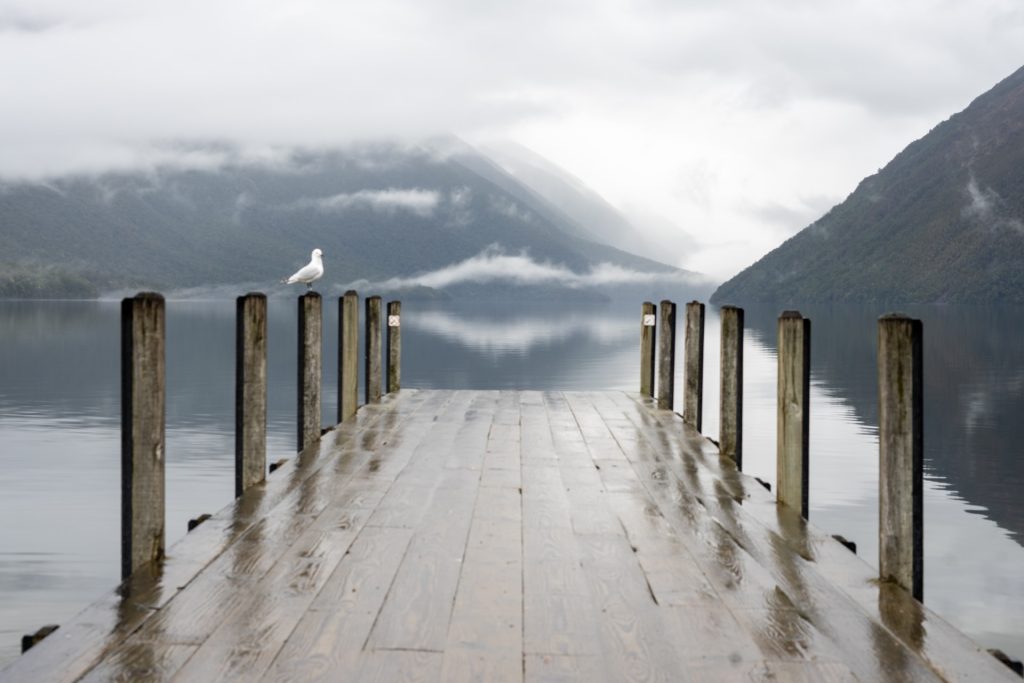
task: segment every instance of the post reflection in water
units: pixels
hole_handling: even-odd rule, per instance
[[[16,655],[19,635],[69,618],[117,584],[119,543],[120,392],[118,302],[0,302],[0,518],[19,522],[0,526],[0,663]],[[1024,468],[1024,347],[1016,339],[1024,323],[1024,309],[913,307],[905,311],[924,322],[926,500],[925,505],[925,603],[984,645],[1024,656]],[[403,301],[403,388],[612,389],[639,391],[639,300],[631,304],[458,306]],[[810,521],[827,533],[839,533],[856,542],[863,559],[877,563],[877,388],[875,353],[878,307],[801,307],[801,314],[813,320],[810,485]],[[167,517],[169,545],[184,535],[187,519],[225,507],[233,498],[234,358],[234,300],[200,302],[169,301],[167,311]],[[774,483],[776,307],[746,308],[744,391],[744,471]],[[270,298],[268,305],[268,461],[295,456],[295,301]],[[705,334],[704,433],[717,438],[719,320],[716,307],[708,307]],[[337,305],[324,306],[323,426],[330,426],[337,411]],[[739,571],[733,581],[749,582],[735,548],[721,544],[722,571]],[[304,515],[329,492],[299,491],[294,512]],[[683,518],[702,482],[694,471],[679,509]],[[705,492],[727,514],[729,492]],[[684,363],[677,363],[677,384],[684,387]],[[719,530],[697,529],[713,539]]]

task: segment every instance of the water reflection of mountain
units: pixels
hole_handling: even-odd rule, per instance
[[[120,305],[115,302],[3,302],[0,306],[0,406],[5,412],[118,423],[120,419]],[[235,303],[231,301],[168,303],[166,317],[167,414],[169,427],[233,429],[235,352]],[[295,303],[274,301],[269,310],[268,379],[270,387],[268,411],[272,420],[278,415],[295,415]],[[334,310],[325,310],[325,349],[334,348],[336,327]],[[325,379],[333,378],[336,354],[325,352]],[[325,385],[325,414],[334,405]]]
[[[599,343],[618,343],[637,335],[628,320],[611,318],[604,314],[576,313],[562,314],[554,310],[548,317],[533,315],[517,315],[498,317],[474,315],[464,317],[447,311],[423,311],[408,319],[407,327],[413,331],[441,337],[489,356],[521,355],[543,347],[559,345],[581,336]]]
[[[84,415],[100,418],[117,416],[119,409],[119,310],[116,305],[94,302],[28,302],[12,301],[0,305],[0,406],[7,410],[38,412],[58,417]]]
[[[599,388],[618,384],[624,371],[616,359],[621,350],[633,350],[637,324],[636,317],[623,308],[595,305],[569,310],[557,307],[470,308],[423,310],[409,316],[403,334],[404,373],[409,377],[407,385],[441,388],[504,388],[549,389]]]
[[[598,388],[615,384],[620,373],[610,368],[617,349],[633,350],[639,305],[526,303],[435,308],[407,305],[403,317],[403,385],[408,387],[455,388]],[[0,306],[0,407],[7,415],[32,414],[47,419],[70,418],[116,425],[120,418],[120,310],[118,302],[3,302]],[[167,308],[167,410],[169,427],[229,433],[233,428],[234,394],[234,300],[192,302],[170,301]],[[296,325],[294,300],[270,300],[268,315],[268,419],[289,425],[295,414]],[[324,302],[324,423],[332,423],[336,402],[337,299]]]
[[[1024,419],[1024,346],[1017,337],[1024,326],[1024,309],[947,307],[911,307],[905,312],[921,319],[924,325],[925,449],[927,475],[943,481],[966,500],[987,510],[986,514],[1020,541],[1024,541],[1024,503],[1019,493],[1024,483]],[[812,372],[848,401],[866,425],[877,426],[876,336],[878,315],[888,312],[868,307],[846,306],[838,307],[809,307],[800,311],[812,320]],[[777,308],[747,308],[746,326],[774,349],[776,341]]]

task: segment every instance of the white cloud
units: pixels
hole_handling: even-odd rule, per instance
[[[1016,217],[1003,215],[1000,209],[1005,207],[1004,201],[992,187],[981,187],[972,173],[965,189],[969,202],[962,210],[963,216],[991,229],[1008,229],[1024,233],[1024,221]]]
[[[909,143],[1021,65],[1024,55],[1024,8],[1016,0],[819,2],[562,0],[512,3],[402,0],[354,1],[128,0],[0,0],[0,178],[174,162],[219,163],[165,141],[228,140],[248,151],[343,144],[366,139],[415,139],[450,132],[474,142],[503,137],[525,145],[576,175],[618,207],[640,206],[659,219],[645,229],[670,261],[695,269],[726,276],[801,228],[804,197],[841,198]],[[791,224],[761,220],[749,206],[795,208]]]
[[[986,220],[991,218],[999,198],[998,194],[990,188],[981,189],[978,185],[976,179],[972,174],[967,184],[966,189],[970,202],[963,210],[964,215],[982,220]]]
[[[481,284],[503,282],[519,285],[553,284],[573,288],[579,288],[619,284],[637,284],[673,281],[686,284],[702,282],[699,277],[679,272],[656,273],[636,271],[607,263],[602,263],[583,273],[577,273],[564,265],[535,261],[527,253],[508,254],[499,245],[493,245],[479,254],[444,268],[408,277],[393,278],[377,283],[352,283],[341,288],[373,289],[387,291],[396,289],[420,286],[438,289],[465,283],[476,283]]]
[[[533,213],[516,202],[501,196],[492,196],[490,204],[493,211],[500,214],[517,221],[525,223],[531,223],[534,219]]]
[[[367,208],[381,212],[393,212],[397,210],[403,210],[425,217],[432,215],[440,200],[438,191],[419,189],[400,189],[390,188],[386,190],[362,190],[352,193],[341,193],[323,198],[298,200],[294,205],[304,207],[312,207],[326,213],[340,212],[353,208]]]

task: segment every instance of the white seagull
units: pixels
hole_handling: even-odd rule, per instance
[[[301,283],[305,283],[308,289],[312,290],[312,283],[323,275],[324,269],[321,249],[317,248],[312,251],[310,262],[288,278],[281,281],[286,284]]]

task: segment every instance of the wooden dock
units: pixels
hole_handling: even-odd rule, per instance
[[[0,673],[1,681],[462,681],[1019,681],[1009,670],[894,584],[879,582],[873,569],[718,455],[718,447],[649,398],[621,392],[403,391],[360,408],[354,418],[335,428],[169,549],[165,561],[135,574]]]

